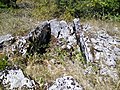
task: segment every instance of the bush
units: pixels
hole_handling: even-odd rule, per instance
[[[56,0],[56,3],[59,9],[63,11],[61,12],[65,12],[66,10],[70,12],[72,16],[77,17],[87,17],[85,16],[90,17],[101,18],[101,20],[103,16],[104,17],[109,18],[107,17],[111,15],[114,16],[119,16],[120,14],[120,10],[119,12],[120,8],[120,5],[119,0]]]

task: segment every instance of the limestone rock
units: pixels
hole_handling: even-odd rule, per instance
[[[26,88],[28,90],[34,90],[36,88],[36,84],[35,81],[28,78],[23,74],[22,70],[16,67],[11,67],[13,68],[6,68],[5,70],[1,71],[0,72],[0,83],[3,85],[4,89],[9,90],[17,90],[15,89],[23,90],[21,89]]]
[[[113,68],[109,68],[105,66],[102,66],[100,70],[100,75],[104,75],[105,76],[109,75],[113,80],[113,81],[117,81],[119,78],[119,77],[117,72],[118,71]]]
[[[94,29],[92,26],[88,25],[81,25],[80,22],[79,18],[75,18],[77,19],[74,19],[72,24],[69,24],[63,20],[61,21],[59,21],[55,19],[49,21],[45,21],[39,25],[33,30],[25,36],[16,38],[14,44],[10,45],[10,49],[13,54],[16,53],[23,55],[21,56],[26,56],[26,54],[34,54],[35,52],[40,53],[44,53],[47,46],[45,46],[49,43],[51,36],[51,35],[55,37],[57,42],[57,45],[61,47],[62,49],[66,49],[70,51],[71,54],[72,50],[69,50],[75,45],[79,45],[79,48],[82,53],[82,55],[85,59],[86,64],[89,63],[97,63],[100,69],[100,70],[107,71],[107,74],[114,79],[115,78],[114,75],[117,76],[117,73],[112,73],[112,71],[116,71],[117,72],[115,69],[117,63],[116,62],[120,56],[120,47],[119,49],[120,44],[120,40],[115,37],[111,36],[106,32],[102,30],[96,31],[94,31]],[[1,36],[0,39],[0,49],[2,46],[7,44],[2,44],[7,41],[12,41],[13,37],[11,35],[7,35],[5,36]],[[93,67],[91,65],[89,70],[89,67],[85,72],[85,74],[90,74]],[[105,67],[109,67],[104,70],[102,67],[104,65]],[[108,68],[113,68],[112,70]],[[102,74],[101,72],[100,74]]]
[[[0,44],[5,43],[3,42],[9,41],[13,39],[14,39],[14,36],[13,38],[11,34],[7,34],[7,35],[0,36]]]
[[[58,45],[62,47],[63,48],[64,47],[68,49],[71,49],[74,44],[76,44],[76,37],[73,30],[73,25],[68,25],[67,22],[63,21],[65,20],[59,21],[55,19],[49,21],[51,30],[51,35],[52,35],[56,38],[58,39]]]
[[[51,33],[54,37],[55,36],[56,39],[58,37],[60,32],[60,28],[59,23],[60,25],[59,21],[58,21],[55,19],[54,19],[50,21]]]
[[[47,90],[83,90],[83,87],[80,85],[78,83],[72,76],[63,76],[65,77],[57,78],[53,85],[48,88]]]
[[[116,65],[116,61],[118,60],[120,51],[119,52],[119,47],[116,47],[120,44],[118,39],[116,38],[118,37],[113,37],[111,36],[106,32],[102,30],[99,31],[92,31],[92,29],[95,30],[94,29],[92,26],[91,28],[89,27],[85,28],[86,26],[81,27],[79,19],[75,19],[73,20],[75,32],[77,41],[83,56],[85,58],[86,62],[86,64],[89,63],[93,63],[95,66],[95,63],[99,63],[98,64],[96,67],[100,68],[100,73],[102,76],[104,72],[106,76],[107,75],[109,76],[114,80],[118,80],[119,77],[118,76],[117,70],[115,70]],[[92,71],[94,71],[94,67],[90,66],[88,68],[87,66],[84,73],[87,74],[95,73]],[[101,66],[104,66],[108,68],[104,68]]]
[[[46,21],[44,22],[38,26],[27,35],[22,37],[19,37],[16,41],[12,46],[12,52],[16,52],[22,55],[22,56],[26,56],[27,52],[28,54],[32,54],[36,52],[38,53],[42,53],[45,52],[45,49],[50,40],[51,34],[50,26],[49,25],[48,21]]]
[[[0,37],[0,52],[3,52],[4,48],[5,48],[12,44],[13,43],[15,38],[10,34],[5,35],[1,36]]]

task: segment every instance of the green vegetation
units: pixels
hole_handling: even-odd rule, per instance
[[[54,19],[54,18],[63,19],[67,21],[72,21],[74,17],[80,17],[81,20],[95,19],[98,20],[98,19],[103,20],[116,21],[120,21],[120,2],[119,4],[118,0],[17,0],[16,3],[17,4],[19,8],[6,7],[8,6],[4,5],[6,4],[0,3],[0,34],[13,33],[11,34],[23,35],[29,31],[27,30],[32,30],[35,26],[35,24],[39,21]],[[2,8],[3,7],[5,8]]]
[[[67,11],[66,10],[70,12],[72,16],[77,17],[93,17],[97,19],[109,19],[113,17],[119,19],[120,21],[120,13],[119,8],[120,10],[120,4],[119,0],[57,0],[57,5],[59,9],[63,12]]]
[[[53,17],[61,18],[69,20],[70,19],[74,17],[87,18],[85,17],[89,18],[93,17],[91,18],[106,20],[106,19],[111,20],[120,21],[120,4],[119,0],[33,0],[37,3],[39,3],[38,5],[40,10],[42,13],[46,12],[46,13],[49,12],[50,16]],[[42,10],[44,7],[44,11]],[[47,14],[43,14],[45,15]]]
[[[8,64],[8,60],[7,62],[8,57],[6,55],[2,54],[0,54],[0,70],[6,69],[5,68]]]
[[[59,18],[64,19],[69,21],[70,20],[75,17],[86,18],[90,19],[91,18],[106,20],[107,18],[107,20],[111,20],[120,21],[120,4],[119,0],[30,0],[32,1],[24,0],[17,0],[18,8],[20,3],[21,3],[24,4],[24,6],[24,8],[28,7],[29,5],[27,6],[25,6],[26,5],[28,4],[25,4],[23,3],[27,3],[31,5],[30,6],[31,8],[33,5],[34,9],[31,10],[30,16],[31,16],[35,18],[44,20],[45,19]],[[6,4],[4,4],[0,2],[0,7],[6,7]],[[14,3],[17,1],[9,0],[7,1],[14,2]],[[21,9],[20,7],[19,9]]]

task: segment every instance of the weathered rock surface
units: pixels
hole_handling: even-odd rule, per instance
[[[18,37],[14,39],[16,39],[16,42],[9,47],[8,48],[6,52],[11,52],[12,55],[13,53],[13,55],[17,53],[18,54],[23,55],[21,56],[26,56],[28,54],[34,54],[35,52],[39,53],[43,53],[45,52],[45,48],[46,48],[48,43],[49,43],[51,35],[51,32],[50,27],[48,21],[46,21],[44,22],[38,26],[27,35],[22,37]]]
[[[15,38],[11,36],[13,35],[8,34],[6,35],[0,36],[0,44],[5,43],[3,42],[9,41]]]
[[[12,55],[16,54],[16,53],[20,55],[25,56],[28,54],[34,54],[35,52],[40,53],[44,53],[48,43],[49,43],[51,36],[53,36],[55,37],[57,41],[57,45],[61,47],[62,49],[66,49],[70,51],[70,53],[72,52],[71,48],[75,46],[73,45],[79,45],[79,48],[85,60],[86,64],[91,63],[97,66],[98,70],[96,71],[101,75],[110,76],[114,80],[118,80],[119,78],[117,69],[115,68],[117,63],[116,63],[119,58],[120,60],[120,47],[119,49],[120,44],[120,40],[117,39],[117,37],[110,36],[108,33],[102,30],[98,31],[95,31],[93,27],[85,25],[81,26],[80,21],[77,17],[76,19],[74,19],[72,24],[68,24],[64,21],[59,21],[55,19],[48,21],[46,21],[41,24],[25,36],[16,38],[15,39],[14,43],[7,48],[6,51],[6,52],[10,53],[8,52],[12,53]],[[68,76],[69,79],[67,81],[67,75],[66,77],[58,78],[55,82],[48,90],[82,90],[82,88],[81,86],[77,87],[78,83],[71,77]],[[7,36],[1,36],[0,39],[0,48],[4,48],[4,42],[8,42],[12,41],[13,37],[9,35],[5,35]],[[85,69],[84,73],[85,75],[87,74],[94,73],[96,72],[92,72],[94,68],[95,67],[89,66]],[[71,85],[71,83],[74,83],[74,85]]]
[[[80,85],[78,83],[72,76],[63,76],[65,77],[57,78],[52,86],[47,89],[48,90],[83,90],[83,87]]]
[[[103,73],[107,73],[105,75],[111,76],[110,77],[114,80],[118,80],[119,77],[117,71],[115,67],[116,67],[116,61],[118,60],[120,52],[120,48],[118,47],[116,47],[120,45],[119,39],[118,41],[117,37],[113,37],[107,34],[108,33],[102,30],[98,31],[94,31],[94,28],[91,26],[85,26],[87,25],[81,26],[80,24],[80,20],[77,18],[73,20],[73,24],[72,25],[68,25],[65,21],[61,21],[53,20],[50,21],[51,33],[53,35],[57,38],[59,43],[58,44],[63,48],[67,47],[69,49],[75,45],[78,44],[80,47],[80,51],[81,49],[82,54],[85,59],[86,64],[89,63],[97,63],[98,65],[97,64],[99,74],[103,75]],[[87,70],[88,75],[94,67],[89,66],[92,68],[90,69],[86,68],[85,72],[85,74]]]
[[[7,34],[7,35],[0,36],[0,52],[3,52],[5,47],[8,47],[10,45],[14,42],[14,38],[11,34]]]
[[[116,38],[118,37],[113,37],[107,34],[108,33],[102,30],[100,31],[92,31],[88,29],[88,30],[81,29],[79,32],[81,32],[80,35],[79,40],[78,38],[79,42],[79,45],[84,57],[85,57],[86,63],[95,63],[99,64],[97,65],[99,69],[99,74],[103,75],[103,72],[104,74],[105,72],[104,76],[105,74],[107,77],[107,75],[111,77],[112,78],[114,79],[112,80],[118,80],[119,78],[117,71],[115,67],[116,67],[116,63],[119,58],[120,48],[118,47],[120,44],[118,39]],[[91,72],[93,68],[93,67],[89,69],[89,66],[87,69],[86,67],[85,74],[87,70],[87,73],[94,73],[92,72]],[[118,54],[115,53],[117,52]]]
[[[54,37],[58,39],[58,45],[63,48],[71,49],[73,45],[77,44],[76,43],[76,37],[73,29],[73,25],[68,25],[65,21],[61,20],[63,21],[58,21],[55,19],[50,21],[51,35],[56,36]]]
[[[46,21],[42,23],[29,33],[28,34],[28,35],[21,37],[15,37],[15,41],[14,44],[10,45],[11,46],[6,49],[6,52],[12,52],[9,54],[13,54],[13,55],[17,53],[18,54],[23,55],[21,56],[26,56],[26,54],[32,54],[36,52],[39,53],[44,53],[48,43],[49,43],[51,36],[52,35],[56,37],[57,40],[58,38],[58,45],[63,48],[71,49],[73,45],[75,45],[77,41],[76,38],[73,28],[73,26],[71,25],[69,25],[64,21],[50,20],[52,21]]]
[[[118,40],[114,37],[109,36],[105,31],[99,31],[92,33],[90,33],[94,31],[91,31],[83,26],[83,28],[80,24],[79,19],[75,19],[73,20],[73,24],[68,25],[65,21],[59,21],[55,19],[52,20],[44,22],[37,27],[33,30],[27,35],[22,37],[19,37],[15,38],[10,35],[0,36],[0,47],[2,48],[4,44],[3,43],[8,41],[9,42],[15,39],[15,43],[11,45],[11,48],[12,52],[17,52],[23,55],[24,55],[27,53],[33,54],[35,52],[41,53],[45,51],[44,45],[48,44],[52,34],[56,38],[58,39],[58,43],[61,47],[65,47],[69,48],[76,44],[78,44],[79,45],[84,57],[85,57],[87,63],[88,62],[96,62],[102,59],[106,65],[115,67],[116,63],[116,60],[120,54],[120,48],[116,46],[120,45],[120,40]]]
[[[36,84],[34,80],[28,78],[24,75],[22,70],[16,67],[11,67],[13,68],[7,68],[4,70],[0,72],[0,82],[4,87],[5,90],[17,90],[15,89],[20,90],[24,90],[25,89],[30,90],[34,90],[36,88]]]

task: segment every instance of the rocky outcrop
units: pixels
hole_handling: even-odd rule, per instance
[[[14,67],[9,67],[4,70],[0,72],[0,82],[3,86],[5,90],[17,90],[15,89],[20,90],[26,90],[24,89],[29,90],[35,90],[37,87],[37,85],[34,80],[33,80],[29,78],[24,75],[22,70],[20,68]]]
[[[120,48],[118,47],[120,44],[119,39],[118,41],[117,37],[113,37],[108,34],[106,34],[108,33],[102,30],[98,31],[95,31],[94,28],[91,27],[91,29],[87,29],[87,30],[82,27],[80,28],[82,29],[79,29],[80,25],[79,24],[79,20],[75,19],[76,24],[75,24],[77,28],[75,28],[76,30],[76,38],[79,38],[77,39],[78,43],[79,47],[80,45],[80,49],[82,52],[83,56],[85,59],[86,63],[92,63],[97,66],[98,70],[97,72],[101,75],[106,75],[110,76],[114,80],[118,80],[119,78],[117,71],[115,67],[116,67],[116,63],[119,58],[120,50]],[[95,68],[90,66],[87,68],[86,68],[85,72],[89,73],[91,73],[89,72],[94,73],[90,71]],[[93,29],[93,31],[91,30]]]
[[[79,45],[84,57],[85,57],[87,63],[88,62],[98,62],[101,58],[104,62],[106,64],[109,66],[114,66],[114,68],[116,64],[115,62],[119,55],[120,55],[120,51],[119,47],[117,47],[120,43],[119,43],[120,41],[115,38],[117,37],[112,37],[108,35],[105,31],[101,30],[102,31],[91,31],[83,26],[80,25],[79,19],[74,19],[72,24],[68,24],[64,21],[59,21],[55,19],[52,20],[43,22],[43,23],[38,26],[27,35],[22,37],[13,37],[9,34],[4,36],[0,36],[0,46],[1,50],[3,47],[11,46],[11,50],[13,53],[17,53],[16,52],[24,56],[27,53],[32,54],[35,52],[41,53],[45,52],[45,47],[49,42],[52,34],[58,41],[57,42],[62,48],[66,47],[70,49],[73,45],[77,44]],[[12,42],[11,45],[5,45],[6,42]],[[13,40],[14,38],[14,42]]]
[[[83,90],[83,87],[80,85],[78,83],[72,76],[63,76],[65,77],[57,78],[54,83],[54,84],[47,89],[48,90]]]
[[[15,38],[11,36],[13,35],[8,34],[6,35],[0,36],[0,44],[2,44],[7,41],[10,41]]]
[[[53,20],[50,21],[51,30],[51,34],[55,36],[58,40],[59,43],[57,44],[61,46],[61,48],[65,48],[69,49],[75,45],[79,45],[81,53],[85,60],[86,64],[89,63],[93,63],[98,69],[97,73],[98,72],[101,75],[106,75],[110,76],[114,80],[118,80],[119,77],[117,71],[115,67],[116,67],[116,63],[119,58],[120,58],[119,56],[120,52],[120,48],[118,47],[120,44],[119,40],[115,37],[111,36],[106,32],[102,30],[96,32],[92,26],[83,25],[85,26],[80,25],[80,20],[76,18],[76,19],[73,20],[73,24],[68,25],[65,21],[61,21]],[[95,68],[90,66],[88,67],[86,67],[85,74],[94,73],[90,71]]]
[[[117,39],[117,37],[110,36],[108,33],[102,30],[96,32],[92,26],[82,25],[80,24],[80,20],[77,18],[73,20],[73,23],[67,24],[67,22],[63,21],[59,21],[55,19],[48,21],[46,21],[42,23],[29,33],[25,36],[21,37],[12,37],[11,35],[1,36],[0,39],[0,49],[1,47],[3,51],[4,49],[2,48],[6,47],[5,49],[8,55],[9,54],[13,54],[11,55],[17,54],[21,55],[24,57],[26,57],[28,55],[32,55],[36,52],[41,54],[45,53],[47,46],[51,39],[51,36],[54,36],[56,40],[57,45],[60,46],[61,49],[67,49],[69,52],[71,56],[72,54],[72,50],[75,45],[78,45],[79,47],[78,49],[81,51],[82,55],[84,58],[86,64],[92,63],[93,66],[93,64],[98,68],[96,72],[93,73],[99,73],[99,75],[104,75],[109,76],[114,79],[112,80],[117,80],[119,79],[118,72],[115,67],[116,67],[116,63],[117,61],[120,57],[120,47],[119,49],[120,44],[120,40]],[[83,90],[81,86],[78,85],[78,84],[72,77],[66,76],[67,77],[58,78],[52,86],[47,89],[49,90]],[[92,72],[94,68],[90,64],[89,66],[85,65],[87,66],[83,73],[86,75],[92,73],[94,72]],[[8,45],[5,44],[5,42],[11,42],[12,40],[12,43]],[[77,85],[80,87],[75,86]],[[14,42],[13,40],[14,38]]]
[[[83,45],[85,49],[84,52],[85,50],[85,54],[87,62],[96,62],[100,60],[102,61],[102,59],[104,63],[109,66],[114,66],[114,68],[116,64],[115,61],[117,60],[117,56],[120,56],[116,54],[115,56],[115,52],[118,51],[117,53],[119,54],[120,53],[120,49],[116,46],[120,44],[119,43],[117,40],[110,36],[104,31],[97,31],[99,32],[95,32],[91,37],[90,34],[86,34],[83,39],[84,44]],[[84,32],[84,33],[88,33],[86,32],[88,31]]]
[[[8,56],[16,54],[21,55],[25,57],[26,57],[26,56],[31,54],[31,55],[35,53],[35,52],[40,53],[41,53],[41,54],[45,52],[45,48],[46,48],[48,43],[49,43],[51,35],[51,32],[49,23],[46,21],[44,22],[38,26],[27,35],[22,37],[17,37],[15,38],[15,42],[9,47],[6,49],[6,52],[9,52],[6,54],[10,54]]]
[[[13,54],[11,55],[18,54],[24,56],[28,55],[27,54],[31,55],[29,54],[34,54],[35,52],[40,53],[44,53],[47,46],[51,38],[51,34],[52,35],[57,39],[57,43],[60,47],[69,49],[73,47],[72,46],[76,44],[77,40],[76,39],[75,33],[73,27],[73,25],[68,25],[65,21],[49,20],[51,21],[46,21],[42,23],[29,33],[25,36],[21,37],[15,37],[15,42],[6,49],[7,54]],[[4,42],[6,42],[5,40]]]

